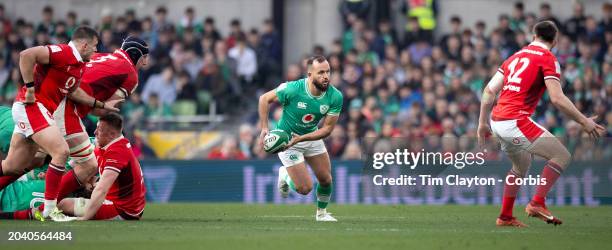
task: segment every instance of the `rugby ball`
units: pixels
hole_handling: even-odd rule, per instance
[[[274,130],[269,131],[269,132],[264,138],[264,145],[263,147],[265,152],[270,153],[276,153],[289,143],[290,139],[290,137],[288,133],[282,130],[276,129]]]

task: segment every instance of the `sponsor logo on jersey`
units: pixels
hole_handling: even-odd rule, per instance
[[[521,144],[521,140],[518,138],[513,138],[512,143],[516,145],[520,145]]]
[[[313,121],[315,117],[314,116],[313,114],[307,114],[302,117],[302,122],[305,123],[309,123]]]
[[[60,92],[62,92],[64,94],[68,94],[72,88],[73,87],[75,86],[76,82],[76,78],[72,76],[67,79],[65,84],[65,88],[63,89],[60,88]]]
[[[50,45],[49,48],[50,48],[52,53],[60,52],[62,50],[61,47],[60,47],[56,45]]]
[[[329,106],[327,105],[320,105],[320,113],[322,114],[326,114],[329,109]]]
[[[503,88],[504,92],[506,90],[508,90],[516,92],[520,92],[521,88],[520,86],[510,85],[505,85]]]
[[[521,53],[525,53],[534,54],[540,56],[544,55],[542,54],[544,53],[537,51],[528,49],[524,49],[518,52]]]
[[[18,126],[21,130],[26,130],[26,126],[24,122],[20,122],[19,121]]]
[[[307,104],[303,102],[298,102],[297,104],[297,108],[301,109],[305,109],[307,108]]]

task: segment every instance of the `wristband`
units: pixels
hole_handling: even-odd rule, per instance
[[[98,108],[96,107],[97,105],[96,106],[97,102],[97,101],[98,100],[94,99],[93,106],[92,108],[94,109]]]
[[[25,83],[26,88],[30,88],[35,86],[34,82],[29,82]]]

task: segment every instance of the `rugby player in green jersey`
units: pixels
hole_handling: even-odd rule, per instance
[[[300,194],[305,195],[309,194],[313,188],[313,183],[306,167],[305,162],[310,166],[319,183],[316,187],[317,204],[316,221],[337,221],[326,209],[331,197],[332,187],[331,165],[329,156],[322,140],[330,135],[337,121],[342,108],[343,98],[342,93],[330,84],[330,65],[324,56],[314,56],[307,61],[307,78],[289,82],[283,83],[275,89],[260,96],[258,110],[262,130],[260,136],[261,143],[269,131],[268,123],[269,105],[274,102],[280,102],[283,108],[283,113],[275,129],[283,130],[293,136],[286,147],[278,155],[283,165],[279,170],[278,187],[282,196],[287,197],[290,189]],[[317,126],[322,119],[323,123],[321,129]]]

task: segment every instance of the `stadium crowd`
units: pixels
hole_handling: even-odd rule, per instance
[[[405,30],[396,30],[390,20],[382,19],[375,22],[354,13],[342,13],[346,27],[331,47],[315,46],[312,53],[326,55],[332,68],[331,83],[342,91],[345,99],[339,123],[325,143],[332,158],[359,159],[365,147],[372,142],[399,138],[415,149],[425,146],[446,151],[473,151],[476,147],[474,138],[478,119],[480,93],[503,60],[530,42],[532,26],[539,20],[553,20],[563,33],[554,52],[561,65],[565,92],[581,111],[598,116],[598,122],[607,125],[609,135],[612,131],[612,28],[612,5],[607,3],[602,6],[603,18],[599,20],[585,14],[584,7],[579,3],[575,4],[573,16],[566,20],[557,19],[550,4],[542,4],[537,14],[526,11],[522,3],[517,2],[509,15],[501,15],[496,24],[477,22],[475,27],[467,27],[457,15],[450,19],[451,32],[439,34],[421,28],[417,18],[408,18]],[[0,103],[9,106],[22,82],[17,65],[20,51],[30,46],[67,42],[72,30],[80,24],[91,25],[101,32],[100,52],[111,52],[119,47],[123,38],[130,34],[147,40],[151,48],[150,63],[139,72],[140,85],[121,109],[127,120],[127,131],[149,128],[145,120],[150,118],[207,113],[212,99],[222,112],[237,117],[247,117],[234,137],[228,137],[207,156],[211,159],[243,159],[272,157],[263,152],[257,140],[256,110],[247,107],[257,99],[255,93],[270,89],[281,82],[302,78],[305,73],[305,62],[287,62],[282,73],[282,41],[271,20],[264,21],[259,28],[245,29],[238,18],[231,21],[229,34],[221,34],[214,19],[210,17],[201,18],[192,7],[185,9],[183,17],[177,22],[169,21],[166,7],[161,6],[151,15],[139,13],[144,18],[138,18],[134,9],[119,15],[106,14],[99,20],[89,20],[69,11],[66,17],[57,17],[50,6],[43,7],[41,23],[30,23],[19,17],[9,17],[0,4]],[[567,142],[575,156],[587,158],[607,153],[589,149],[587,143],[581,143],[580,125],[563,116],[548,102],[542,101],[533,119]],[[140,138],[133,138],[140,157],[154,156]],[[271,121],[278,120],[282,111],[278,105],[271,112]]]

